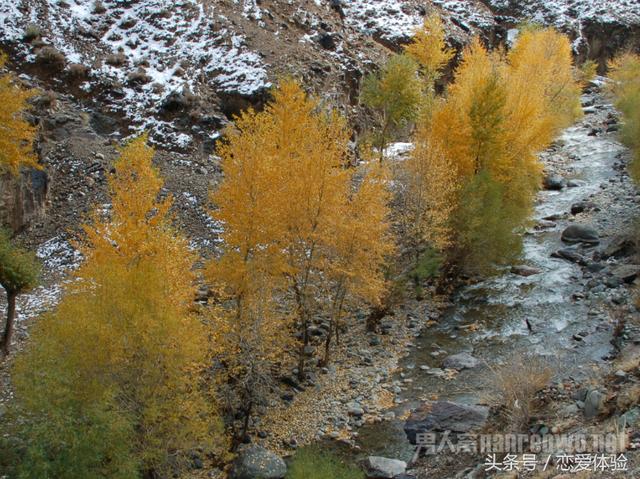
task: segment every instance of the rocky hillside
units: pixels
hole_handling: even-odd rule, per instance
[[[460,47],[472,35],[481,34],[491,45],[506,41],[508,29],[526,19],[558,26],[575,38],[576,52],[604,60],[614,48],[621,47],[626,38],[636,39],[640,16],[634,0],[581,2],[568,0],[550,2],[505,0],[405,0],[177,0],[117,1],[47,0],[0,1],[0,42],[11,51],[14,67],[45,88],[71,95],[80,108],[107,115],[101,122],[102,133],[126,135],[143,129],[151,131],[154,141],[162,147],[185,150],[209,145],[232,115],[248,105],[260,105],[271,83],[281,75],[294,75],[356,117],[359,78],[383,58],[387,48],[395,49],[407,41],[424,16],[436,9],[447,21],[451,44]]]
[[[350,117],[357,136],[367,125],[358,101],[362,76],[377,67],[389,52],[401,48],[425,16],[435,11],[445,19],[450,45],[459,48],[476,34],[492,45],[507,43],[522,20],[556,25],[573,37],[577,56],[597,58],[602,64],[618,48],[640,44],[640,9],[634,0],[604,0],[585,2],[574,0],[273,0],[17,0],[0,0],[0,46],[9,53],[9,65],[26,85],[42,92],[35,100],[32,121],[39,124],[41,133],[37,148],[45,172],[25,174],[18,184],[7,178],[0,179],[0,218],[18,231],[27,231],[26,238],[34,247],[69,233],[91,206],[105,201],[103,184],[120,140],[145,130],[159,149],[158,163],[167,181],[167,189],[175,196],[177,216],[197,245],[208,246],[216,242],[216,229],[206,212],[208,190],[217,180],[218,165],[212,149],[216,139],[235,114],[248,106],[261,107],[268,95],[269,87],[280,77],[291,74]]]

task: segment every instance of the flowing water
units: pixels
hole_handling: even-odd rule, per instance
[[[403,390],[399,395],[405,402],[395,409],[398,416],[435,394],[438,398],[469,403],[480,403],[491,375],[488,365],[501,364],[518,355],[533,354],[548,357],[562,376],[583,379],[589,375],[591,364],[598,362],[611,353],[609,325],[591,311],[593,302],[573,298],[584,289],[585,279],[580,267],[572,263],[550,257],[553,252],[566,246],[560,240],[560,234],[572,218],[565,215],[554,226],[547,223],[542,229],[533,228],[525,236],[522,263],[540,269],[541,273],[526,277],[516,275],[507,271],[499,276],[459,290],[437,324],[423,331],[411,353],[402,361],[402,374],[394,378],[403,383]],[[574,203],[602,191],[601,185],[617,174],[613,166],[616,158],[624,152],[624,147],[617,142],[613,133],[590,137],[591,125],[602,121],[612,109],[598,93],[583,98],[584,104],[591,104],[583,120],[563,133],[555,148],[544,154],[545,159],[566,158],[561,172],[569,179],[577,180],[578,186],[556,191],[541,191],[538,196],[534,216],[534,224],[543,218],[566,213]],[[406,439],[402,428],[404,421],[399,419],[372,425],[366,425],[359,430],[358,444],[363,456],[372,454],[407,460],[412,456],[413,449]],[[440,368],[444,357],[463,351],[470,352],[484,363],[481,367],[460,372],[455,378],[447,380],[430,375],[423,367]],[[584,330],[589,333],[578,346],[571,336]],[[433,353],[442,350],[447,353],[435,357]],[[476,323],[480,329],[464,328]],[[533,332],[529,332],[525,319],[531,324]]]

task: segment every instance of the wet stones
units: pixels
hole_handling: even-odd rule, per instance
[[[625,283],[630,284],[640,275],[640,265],[627,264],[625,265],[621,265],[614,267],[611,271],[613,277]]]
[[[561,249],[551,254],[551,257],[565,260],[582,266],[586,266],[589,263],[585,257],[573,249],[565,248],[567,249]]]
[[[511,268],[511,273],[515,274],[520,276],[527,277],[538,274],[542,272],[540,269],[526,265],[516,265]]]
[[[564,178],[558,175],[547,175],[543,180],[543,186],[546,190],[555,191],[560,191],[566,186],[566,182]]]
[[[411,413],[404,426],[404,430],[407,437],[412,444],[416,444],[417,434],[429,432],[440,432],[449,431],[452,433],[465,433],[483,427],[486,423],[489,412],[488,408],[481,406],[469,405],[445,401],[438,401],[434,402],[427,402],[422,405]]]
[[[602,257],[605,259],[614,258],[618,259],[629,256],[633,255],[637,250],[635,241],[631,239],[623,237],[618,237],[611,242],[604,250],[602,253]]]
[[[582,243],[595,245],[600,243],[599,233],[593,227],[586,225],[574,224],[569,226],[562,232],[561,239],[567,243]]]

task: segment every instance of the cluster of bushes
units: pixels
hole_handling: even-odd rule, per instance
[[[422,282],[437,275],[442,263],[454,264],[469,273],[485,273],[517,256],[520,238],[515,232],[526,222],[542,172],[536,154],[578,115],[580,83],[571,63],[569,39],[550,29],[525,29],[508,55],[488,51],[476,40],[464,50],[452,83],[444,95],[436,94],[435,82],[454,54],[445,47],[443,27],[437,17],[429,17],[403,55],[393,57],[379,73],[366,78],[362,97],[377,119],[371,147],[362,147],[362,166],[351,169],[350,130],[341,114],[328,110],[293,80],[283,80],[262,112],[248,110],[240,115],[218,146],[225,177],[212,196],[212,216],[224,227],[218,256],[196,272],[200,258],[189,249],[187,239],[172,226],[171,199],[162,194],[163,181],[152,163],[153,152],[143,136],[130,142],[122,151],[108,184],[112,207],[107,216],[99,209],[83,227],[84,239],[80,247],[85,260],[66,287],[60,305],[35,325],[27,350],[16,358],[13,371],[16,399],[7,416],[10,427],[0,441],[2,471],[13,477],[107,477],[172,476],[189,465],[195,453],[221,462],[246,437],[252,416],[266,402],[273,365],[296,363],[297,382],[309,381],[308,366],[328,365],[341,329],[350,327],[351,311],[365,307],[384,312],[382,305],[398,291],[389,283],[396,250],[391,224],[391,181],[384,150],[395,133],[413,125],[415,148],[405,166],[397,214],[401,245],[411,252],[412,264],[405,276],[413,281],[418,296]],[[289,477],[361,477],[360,472],[330,457],[305,450],[296,455]],[[193,311],[196,279],[205,280],[216,293],[217,303],[204,311]],[[16,122],[14,142],[0,143],[0,151],[20,153],[34,133]],[[312,344],[311,325],[322,318],[325,328],[322,352]],[[15,169],[22,164],[13,159],[4,163]],[[15,118],[24,105],[18,102],[12,111]]]
[[[623,114],[623,124],[621,133],[623,142],[634,152],[634,159],[630,166],[630,173],[636,181],[640,181],[640,55],[629,53],[625,53],[615,58],[610,64],[611,89],[615,97],[615,106]]]

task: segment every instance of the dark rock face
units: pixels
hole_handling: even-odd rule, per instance
[[[561,239],[565,242],[572,243],[577,243],[598,244],[600,240],[598,232],[592,227],[585,225],[579,225],[575,224],[569,226],[563,231]]]
[[[405,423],[404,430],[407,437],[412,444],[416,444],[416,440],[417,434],[429,432],[440,432],[449,431],[452,433],[466,433],[472,430],[478,429],[484,426],[487,420],[489,411],[486,407],[461,404],[447,401],[437,401],[425,403],[417,409],[413,411]]]
[[[637,247],[635,241],[628,238],[620,237],[613,240],[604,250],[602,255],[604,259],[615,258],[619,259],[625,257],[635,254]]]
[[[234,463],[232,471],[230,475],[231,479],[282,479],[286,475],[287,469],[285,462],[281,457],[259,446],[250,446],[242,450]]]
[[[20,231],[27,227],[32,220],[43,217],[45,213],[45,208],[49,191],[49,178],[43,170],[32,169],[24,172],[17,178],[9,174],[0,175],[0,223],[15,232]]]

